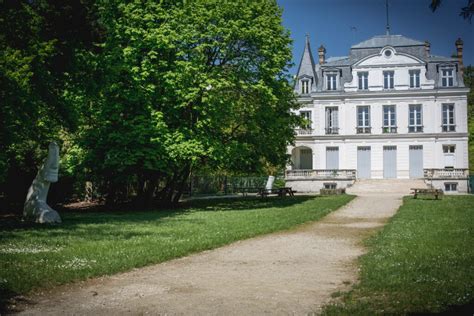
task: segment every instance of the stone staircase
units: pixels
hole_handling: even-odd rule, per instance
[[[346,189],[347,194],[364,195],[369,195],[373,194],[378,195],[386,194],[409,195],[411,191],[410,188],[428,188],[423,179],[364,179],[362,180],[357,180],[352,187]]]

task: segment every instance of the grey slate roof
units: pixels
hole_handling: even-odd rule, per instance
[[[424,45],[424,42],[419,41],[408,38],[401,35],[378,35],[352,46],[351,49],[374,48],[381,48],[387,46],[417,46]]]
[[[434,55],[432,55],[425,59],[427,59],[427,61],[432,62],[453,62],[457,61],[457,58],[449,57],[440,56]]]
[[[345,66],[353,64],[354,61],[349,57],[348,56],[345,56],[341,57],[331,57],[327,58],[325,63],[324,64],[325,67],[338,66]]]

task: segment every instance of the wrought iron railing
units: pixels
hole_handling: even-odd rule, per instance
[[[458,168],[446,168],[444,169],[424,169],[424,177],[428,179],[467,179],[469,176],[469,171],[468,169]]]
[[[397,133],[397,127],[395,126],[383,126],[382,128],[382,132],[385,133]]]
[[[339,134],[339,128],[337,127],[328,127],[330,128],[325,128],[326,134],[330,135],[331,134]]]
[[[297,136],[298,135],[312,135],[313,133],[313,129],[308,128],[306,129],[296,129]]]
[[[286,178],[289,179],[299,178],[310,179],[356,179],[356,170],[352,169],[301,169],[297,170],[286,170]]]
[[[371,127],[367,127],[359,126],[357,127],[356,128],[357,134],[370,134],[371,132]]]

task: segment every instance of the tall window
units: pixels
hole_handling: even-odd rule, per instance
[[[394,105],[387,105],[383,106],[383,125],[382,129],[383,133],[395,133],[397,132],[396,119],[396,106]]]
[[[454,106],[454,104],[443,104],[442,107],[442,131],[445,132],[454,132],[455,130]]]
[[[358,89],[363,90],[367,90],[368,88],[368,72],[359,72],[358,75]]]
[[[326,134],[338,134],[339,130],[338,123],[338,108],[336,107],[327,107],[326,110]]]
[[[441,75],[442,87],[450,87],[454,86],[454,70],[451,68],[444,68],[446,69],[441,69]]]
[[[336,82],[337,78],[337,75],[335,74],[328,74],[327,76],[326,74],[327,82],[327,90],[336,90],[337,88]]]
[[[302,80],[301,83],[301,89],[302,87],[301,92],[303,94],[308,94],[309,92],[309,81],[307,80]]]
[[[384,89],[394,89],[394,72],[392,71],[385,71],[383,72],[384,80]]]
[[[409,105],[409,122],[408,131],[411,132],[421,132],[423,131],[422,118],[422,105],[418,104],[416,105]]]
[[[358,106],[357,109],[357,133],[369,133],[371,132],[370,121],[370,107],[368,106]]]
[[[420,71],[418,70],[411,70],[409,71],[410,81],[410,88],[419,88],[420,86]]]
[[[304,120],[302,125],[301,125],[299,129],[297,129],[297,134],[300,135],[311,135],[312,133],[312,123],[311,116],[312,112],[310,111],[300,111],[300,115],[303,119]]]

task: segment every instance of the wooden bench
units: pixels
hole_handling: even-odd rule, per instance
[[[412,192],[413,190],[412,194],[414,195],[414,199],[418,199],[417,198],[419,194],[433,196],[437,201],[437,199],[441,199],[444,194],[443,190],[439,189],[429,188],[411,188]]]
[[[257,194],[258,195],[259,195],[263,198],[268,196],[269,195],[273,195],[271,194],[277,195],[280,197],[284,197],[287,195],[293,197],[295,192],[291,187],[285,187],[281,188],[273,189],[260,188]]]

